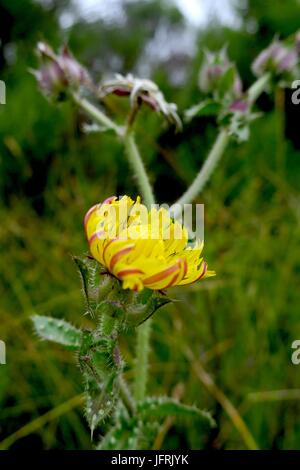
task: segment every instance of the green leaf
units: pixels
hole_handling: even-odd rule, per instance
[[[235,66],[232,66],[228,68],[224,74],[220,79],[218,87],[218,94],[222,97],[226,95],[227,93],[232,91],[233,89],[236,78],[236,70]]]
[[[201,410],[195,406],[191,406],[183,404],[179,402],[175,399],[166,397],[152,397],[146,399],[138,404],[138,412],[143,420],[155,417],[165,418],[171,416],[178,418],[183,418],[200,419],[206,421],[211,427],[215,427],[216,423],[209,412],[204,410]]]
[[[123,367],[123,362],[120,353],[114,340],[108,337],[103,336],[97,331],[92,332],[84,331],[82,335],[82,341],[80,350],[78,356],[78,362],[84,377],[86,401],[85,412],[92,433],[97,426],[111,415],[115,408],[119,393],[118,379]]]
[[[67,322],[63,320],[45,316],[34,315],[32,318],[35,330],[39,337],[43,339],[55,342],[68,347],[70,349],[76,350],[80,347],[82,335],[81,331],[76,328]]]
[[[83,291],[88,311],[91,315],[95,314],[99,303],[108,298],[112,294],[113,290],[118,298],[118,288],[120,284],[116,278],[107,272],[108,271],[95,260],[86,256],[84,257],[73,257],[75,263],[79,271],[82,283]]]
[[[218,115],[222,108],[221,104],[214,100],[205,100],[200,103],[188,109],[185,113],[185,118],[188,122],[194,118],[196,116],[214,116]]]
[[[97,450],[135,450],[139,448],[138,444],[139,426],[136,417],[129,418],[116,423],[108,432],[102,439],[97,447]]]
[[[130,297],[126,309],[126,323],[130,326],[138,326],[149,318],[161,307],[173,301],[165,295],[162,295],[161,293],[148,289],[144,289],[141,293],[135,294]]]
[[[87,306],[89,313],[92,313],[93,309],[95,305],[95,301],[92,294],[95,284],[96,273],[97,267],[96,261],[90,259],[86,257],[72,257],[79,271],[82,283],[82,287]]]

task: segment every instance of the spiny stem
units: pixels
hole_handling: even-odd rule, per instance
[[[148,208],[154,203],[154,196],[144,165],[139,153],[134,137],[133,133],[129,130],[124,137],[124,144],[127,156],[130,164],[135,174],[140,191],[143,198],[143,201]]]

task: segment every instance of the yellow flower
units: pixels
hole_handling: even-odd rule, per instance
[[[203,245],[198,242],[192,247],[188,246],[188,236],[186,228],[176,221],[172,220],[167,210],[153,208],[149,211],[140,201],[138,196],[136,203],[126,195],[119,200],[115,197],[110,197],[103,202],[92,207],[87,213],[84,220],[85,231],[92,256],[112,274],[123,282],[123,288],[141,291],[144,287],[156,290],[162,290],[172,286],[189,284],[208,277],[215,275],[214,271],[208,271],[207,264],[201,256]]]

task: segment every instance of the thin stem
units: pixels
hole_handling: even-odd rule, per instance
[[[222,129],[219,134],[204,164],[193,182],[186,192],[182,196],[176,203],[176,205],[180,205],[187,204],[193,201],[195,198],[202,190],[209,179],[229,142],[230,138],[228,131],[226,129]],[[175,215],[177,215],[175,210]]]
[[[76,103],[99,124],[115,131],[117,135],[123,138],[124,144],[129,162],[135,174],[141,194],[145,203],[148,207],[155,203],[153,193],[145,168],[134,139],[133,133],[130,131],[124,133],[122,128],[116,124],[98,108],[88,101],[74,93],[73,98]]]
[[[152,321],[153,320],[149,319],[138,327],[137,334],[136,356],[135,369],[135,375],[134,394],[136,401],[140,401],[144,399],[146,394],[147,381],[148,375],[148,363],[150,347],[149,347],[151,331]]]
[[[153,193],[145,168],[143,162],[141,158],[132,132],[128,132],[124,137],[124,143],[127,156],[130,164],[133,170],[136,177],[138,186],[146,206],[149,207],[155,202]]]
[[[261,93],[265,91],[269,84],[271,78],[271,74],[270,73],[266,73],[255,82],[253,84],[248,90],[248,100],[250,104],[253,104],[261,94]]]
[[[116,124],[98,108],[91,103],[87,100],[74,93],[73,98],[76,104],[84,110],[88,114],[99,124],[115,131],[118,136],[122,136],[122,128]]]

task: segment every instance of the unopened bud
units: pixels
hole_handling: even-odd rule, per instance
[[[285,46],[282,42],[275,38],[272,43],[257,56],[252,65],[252,70],[255,76],[260,76],[267,72],[272,72],[276,75],[280,75],[286,72],[293,72],[298,62],[298,57],[296,47],[291,47]]]
[[[58,54],[55,54],[51,47],[47,43],[40,42],[37,46],[37,50],[41,60],[41,65],[40,69],[32,71],[36,78],[42,91],[47,96],[59,100],[63,99],[70,89],[77,89],[81,86],[91,86],[91,80],[88,73],[84,67],[79,64],[66,46],[62,48]]]
[[[211,93],[216,94],[223,91],[221,90],[222,84],[222,80],[229,71],[229,70],[233,70],[233,76],[231,82],[228,86],[228,89],[223,90],[225,93],[229,93],[235,96],[239,96],[242,92],[242,83],[239,75],[235,68],[233,63],[229,60],[225,48],[215,54],[206,50],[205,58],[199,73],[199,88],[205,93]]]

